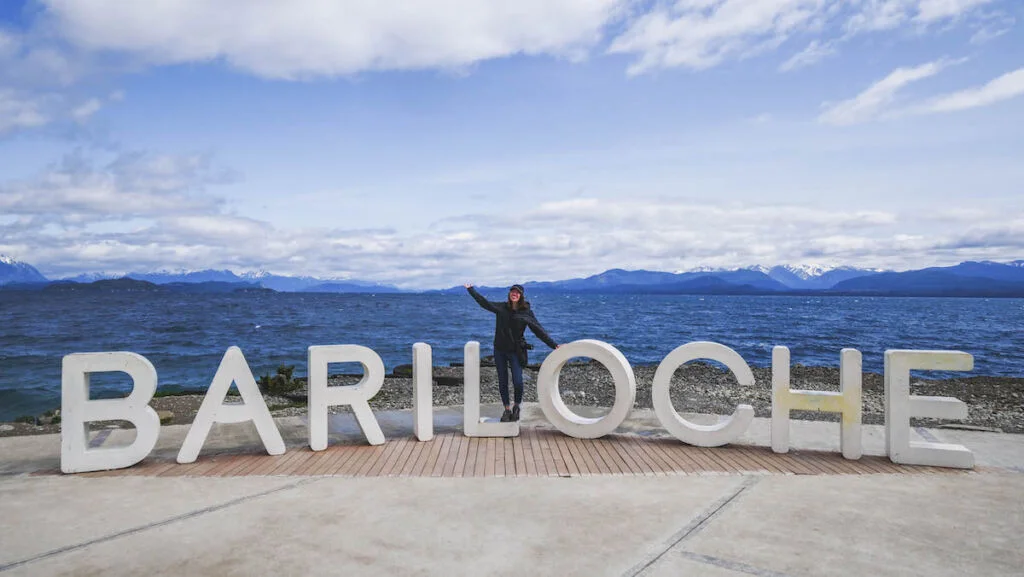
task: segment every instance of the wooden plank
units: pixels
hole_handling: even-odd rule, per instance
[[[265,462],[265,460],[269,459],[273,456],[266,454],[262,454],[258,455],[254,455],[252,461],[244,467],[242,467],[235,472],[235,476],[247,476],[252,474],[250,473]],[[192,475],[201,475],[202,473],[195,471]]]
[[[512,438],[506,437],[501,440],[504,453],[505,474],[509,477],[514,477],[516,474],[516,466],[515,462]]]
[[[516,476],[526,476],[527,474],[525,455],[523,448],[523,439],[518,436],[513,438],[512,437],[513,453],[515,464]],[[521,428],[520,435],[522,435],[525,431]]]
[[[370,477],[378,477],[383,469],[394,455],[395,452],[399,450],[399,443],[395,440],[386,441],[379,456],[372,466],[367,471],[365,476]]]
[[[775,473],[785,473],[790,472],[790,468],[784,460],[779,458],[770,448],[749,446],[737,447],[742,450],[751,459],[766,469],[767,471]]]
[[[618,442],[622,450],[629,454],[644,476],[654,476],[660,474],[647,459],[645,455],[637,444],[637,437],[623,435],[618,437]]]
[[[548,469],[545,462],[538,429],[534,428],[529,433],[530,437],[531,451],[533,452],[536,471],[538,476],[548,476]]]
[[[659,439],[651,445],[653,450],[659,453],[662,457],[669,465],[674,473],[679,474],[684,474],[693,473],[706,470],[706,464],[702,461],[697,461],[690,453],[688,447],[681,446],[678,440]]]
[[[558,435],[555,439],[555,444],[562,456],[562,460],[566,466],[568,475],[577,477],[581,475],[580,469],[576,462],[575,457],[569,447],[567,440],[573,438],[564,435]]]
[[[294,474],[300,476],[305,476],[323,461],[330,457],[330,453],[327,449],[323,451],[312,451],[308,452],[304,463],[294,471]]]
[[[434,470],[438,464],[446,438],[443,434],[434,436],[436,437],[431,441],[432,445],[432,449],[429,454],[420,476],[427,477],[432,476]]]
[[[280,459],[265,471],[265,476],[274,476],[281,475],[281,471],[291,463],[302,458],[303,453],[309,450],[306,446],[302,448],[298,448],[288,452]]]
[[[410,475],[415,477],[424,476],[429,476],[429,473],[432,469],[434,459],[436,459],[436,454],[439,453],[442,440],[435,436],[432,440],[422,443],[424,448],[421,452],[420,456]]]
[[[440,477],[443,471],[453,440],[453,436],[450,434],[443,434],[441,437],[441,446],[436,461],[431,469],[430,476],[435,477]]]
[[[544,434],[540,438],[542,457],[545,463],[547,470],[548,477],[560,476],[560,471],[556,463],[554,453],[551,446],[552,438],[554,433],[550,431],[544,431]]]
[[[586,448],[591,459],[595,463],[596,469],[595,468],[596,474],[607,475],[612,474],[612,470],[594,441],[592,440],[586,439],[581,441]]]
[[[239,476],[239,472],[260,458],[259,456],[247,455],[237,458],[236,458],[234,466],[227,469],[221,472],[219,476],[232,476],[230,477]],[[197,463],[198,467],[202,463]]]
[[[594,439],[592,441],[601,454],[613,475],[622,475],[626,474],[624,464],[620,464],[620,460],[614,455],[612,450],[608,447],[606,442],[602,439]]]
[[[526,475],[532,477],[537,476],[538,472],[536,457],[533,450],[533,443],[532,441],[534,429],[531,427],[522,429],[522,443],[524,459],[526,468]]]
[[[565,440],[569,448],[573,455],[576,464],[579,470],[581,476],[593,476],[595,467],[589,457],[589,454],[581,439],[571,437]]]
[[[662,475],[670,475],[678,473],[675,466],[658,448],[658,444],[649,439],[638,443],[651,461],[655,464],[660,471]]]
[[[463,477],[473,477],[474,475],[479,440],[471,437],[466,437],[467,444],[466,457],[462,471],[456,473],[457,475]]]
[[[496,454],[496,443],[494,438],[486,438],[485,471],[484,477],[494,477],[496,473],[495,452]]]
[[[721,447],[717,447],[715,448],[702,448],[702,455],[713,461],[719,468],[718,470],[728,473],[740,473],[742,472],[738,466],[734,466],[723,456]]]
[[[403,458],[411,448],[411,443],[409,437],[402,437],[394,441],[397,445],[394,451],[377,474],[381,477],[391,476],[396,468],[400,469]]]
[[[486,471],[487,455],[487,444],[486,439],[480,438],[475,438],[473,439],[476,444],[476,459],[474,463],[473,476],[476,477],[483,477]]]
[[[339,457],[331,462],[325,469],[323,474],[330,476],[339,476],[342,470],[344,470],[345,466],[358,456],[358,452],[355,447],[345,446],[338,447]]]
[[[617,435],[609,436],[607,441],[609,445],[616,453],[619,458],[626,466],[630,474],[635,475],[644,475],[645,472],[638,462],[623,445],[621,437]]]
[[[366,477],[369,472],[377,463],[383,455],[388,446],[387,444],[371,446],[370,445],[367,458],[360,467],[353,475],[357,477]]]
[[[564,434],[559,431],[550,431],[546,437],[547,450],[555,470],[555,476],[568,476],[568,470],[563,458],[558,448],[558,439]]]
[[[442,477],[453,477],[455,468],[458,462],[462,447],[462,441],[465,437],[460,434],[452,433],[452,441],[446,461],[445,465],[442,471]]]
[[[352,452],[352,456],[334,470],[334,476],[353,477],[355,473],[372,451],[372,447],[363,445],[352,446],[347,449]]]

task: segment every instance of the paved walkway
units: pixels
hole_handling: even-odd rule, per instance
[[[56,436],[0,439],[0,575],[522,575],[965,575],[1020,575],[1024,554],[1019,544],[1024,521],[1024,436],[935,429],[919,429],[917,436],[964,444],[974,451],[980,467],[970,472],[894,466],[880,456],[881,429],[865,426],[866,458],[851,465],[837,454],[838,424],[794,421],[795,452],[777,457],[766,446],[767,420],[757,420],[737,447],[699,450],[665,438],[651,415],[637,412],[622,430],[600,441],[574,441],[552,432],[532,408],[526,412],[525,435],[517,440],[492,442],[458,435],[458,412],[438,409],[438,437],[430,443],[413,443],[407,413],[378,413],[389,442],[383,447],[362,446],[350,414],[331,419],[331,449],[315,454],[304,448],[306,429],[301,417],[278,421],[290,451],[279,457],[260,455],[254,428],[243,424],[215,428],[199,462],[189,466],[170,464],[187,429],[166,426],[151,461],[114,476],[53,474],[60,448]],[[93,436],[97,446],[129,441],[128,430]]]

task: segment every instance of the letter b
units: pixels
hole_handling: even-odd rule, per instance
[[[157,373],[152,364],[140,355],[128,352],[104,352],[100,353],[78,353],[65,356],[62,365],[62,419],[61,468],[64,473],[74,473],[125,468],[142,461],[156,445],[160,428],[160,421],[156,412],[148,405],[157,388]],[[88,450],[88,422],[124,420],[133,423],[136,429],[136,438],[129,446]],[[124,399],[89,400],[90,373],[125,372],[133,378],[133,391]]]

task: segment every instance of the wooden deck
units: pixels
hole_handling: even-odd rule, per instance
[[[86,476],[206,476],[210,477],[257,476],[426,477],[569,477],[603,475],[659,476],[668,475],[737,474],[856,475],[885,474],[957,474],[965,471],[943,468],[896,465],[884,457],[865,456],[858,460],[846,460],[838,453],[811,451],[792,451],[787,454],[774,454],[769,447],[730,446],[715,448],[693,447],[672,439],[653,439],[632,435],[611,435],[595,440],[574,439],[552,429],[524,427],[517,438],[469,438],[458,432],[439,434],[430,442],[419,442],[412,437],[390,440],[383,445],[334,445],[321,452],[313,452],[307,447],[290,449],[284,455],[241,454],[202,456],[193,464],[179,465],[172,461],[148,459],[129,469],[82,474]]]

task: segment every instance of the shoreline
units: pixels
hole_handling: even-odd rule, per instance
[[[955,397],[968,404],[968,418],[962,422],[912,418],[912,426],[948,426],[1024,434],[1024,378],[975,376],[941,379],[924,379],[911,377],[912,394]],[[771,368],[753,368],[755,386],[741,387],[729,372],[707,363],[693,362],[679,368],[673,376],[671,395],[675,409],[680,412],[730,415],[739,403],[752,404],[758,417],[769,417],[771,409]],[[559,390],[568,405],[611,407],[614,397],[614,387],[609,372],[600,364],[590,361],[566,364],[559,377]],[[402,365],[386,376],[384,385],[369,404],[373,410],[412,409],[412,382],[409,365]],[[161,416],[162,424],[191,424],[206,391],[182,391],[155,397],[150,404]],[[462,366],[436,366],[434,370],[433,403],[434,407],[463,405]],[[791,387],[795,389],[838,391],[840,368],[793,365],[791,369]],[[863,424],[884,424],[884,384],[882,374],[865,372],[863,376]],[[274,417],[301,415],[306,412],[305,378],[296,378],[293,391],[273,395],[264,393],[264,399]],[[18,422],[0,422],[0,437],[60,433],[59,414],[48,411],[41,419],[41,425]],[[635,408],[651,408],[651,384],[657,365],[634,365],[637,388]],[[481,403],[499,403],[496,369],[485,361],[481,367]],[[536,379],[539,365],[529,365],[524,371],[524,402],[537,402]],[[801,411],[792,411],[792,419],[838,422],[838,414]],[[330,377],[330,385],[352,385],[360,379],[359,375],[335,375]],[[94,429],[131,427],[128,423],[107,422],[90,425]],[[347,407],[333,407],[331,413],[348,412]]]

